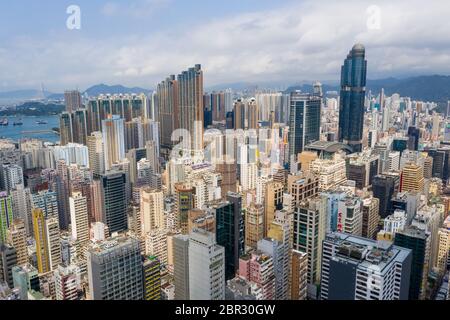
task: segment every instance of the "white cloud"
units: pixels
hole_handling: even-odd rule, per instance
[[[74,40],[62,38],[43,41],[28,39],[18,39],[0,51],[0,68],[4,74],[1,80],[9,86],[36,86],[43,82],[54,91],[77,86],[82,88],[101,82],[153,87],[168,75],[177,73],[196,63],[201,63],[205,72],[206,85],[229,82],[250,81],[282,81],[292,83],[304,80],[326,80],[339,78],[340,66],[349,50],[356,41],[365,44],[370,78],[375,78],[400,75],[433,73],[450,74],[450,20],[441,18],[450,15],[450,6],[444,1],[428,1],[425,6],[420,0],[378,1],[309,1],[270,11],[256,11],[252,13],[240,13],[213,21],[202,19],[194,26],[176,27],[164,31],[143,33],[126,37],[113,36],[109,39],[97,39],[80,37]],[[150,14],[155,7],[166,5],[168,0],[133,1],[129,6],[113,2],[104,6],[101,13],[112,16],[119,14]],[[381,10],[381,30],[368,30],[366,8],[375,3]]]

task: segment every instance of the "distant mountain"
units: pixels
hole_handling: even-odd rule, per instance
[[[372,94],[377,95],[384,87],[385,94],[390,95],[397,93],[403,96],[407,96],[414,100],[421,100],[425,101],[436,102],[441,105],[446,104],[449,99],[450,101],[450,76],[434,75],[428,76],[419,76],[402,79],[392,78],[373,80],[367,80],[366,93],[371,89]],[[312,92],[312,84],[304,84],[289,87],[285,92],[290,92],[296,90],[300,90],[306,92]],[[338,85],[323,85],[323,91],[339,91],[340,89]]]
[[[143,94],[148,94],[152,92],[151,90],[146,89],[138,87],[129,88],[121,85],[114,85],[98,84],[100,85],[95,85],[87,89],[83,93],[83,94],[87,94],[89,96],[97,96],[101,94],[136,94],[145,93]]]
[[[56,115],[60,113],[65,110],[65,106],[59,103],[44,103],[36,101],[32,101],[30,102],[26,102],[15,107],[5,110],[0,111],[0,116],[11,116],[15,115],[32,116],[41,116]]]

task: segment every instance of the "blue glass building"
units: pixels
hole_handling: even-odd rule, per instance
[[[348,54],[341,69],[341,84],[339,112],[339,141],[347,144],[352,148],[354,152],[360,152],[362,149],[363,123],[364,117],[364,108],[366,80],[367,62],[365,59],[365,50],[364,46],[360,44],[356,44]]]

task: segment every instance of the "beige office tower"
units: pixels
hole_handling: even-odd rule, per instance
[[[293,249],[291,249],[290,252],[291,261],[290,276],[290,300],[307,300],[307,287],[308,261],[308,257],[307,253],[303,252]]]
[[[104,221],[103,214],[103,206],[102,189],[101,180],[94,180],[90,183],[89,187],[90,195],[91,197],[89,213],[92,218],[92,220],[96,222],[100,222]]]
[[[258,121],[259,109],[255,99],[251,99],[247,104],[247,129],[257,129],[258,127]]]
[[[424,187],[424,183],[423,168],[413,163],[409,163],[402,169],[400,188],[402,192],[422,192]]]
[[[308,257],[308,271],[307,275],[308,279],[308,295],[312,298],[316,298],[318,293],[317,289],[320,282],[322,243],[325,237],[327,208],[327,197],[318,196],[303,201],[295,208],[293,216],[293,233],[292,248],[299,251],[307,253]]]
[[[380,220],[379,211],[379,198],[370,197],[363,200],[363,207],[362,209],[363,213],[362,232],[362,236],[366,238],[375,239],[377,232],[378,224]]]
[[[256,249],[258,241],[264,238],[264,209],[263,205],[251,203],[246,210],[245,215],[245,247],[250,248]]]
[[[429,156],[427,156],[424,160],[424,177],[425,179],[429,179],[432,178],[433,159],[433,158]]]
[[[118,163],[125,158],[125,143],[124,120],[118,115],[112,115],[111,117],[102,121],[102,135],[104,151],[105,171],[111,170],[114,164]]]
[[[292,196],[293,206],[297,206],[302,201],[308,198],[314,197],[318,194],[319,190],[319,180],[318,176],[308,172],[304,172],[299,175],[288,175],[288,193]]]
[[[310,166],[311,162],[318,158],[317,153],[315,152],[308,151],[304,151],[299,154],[298,155],[298,162],[300,165],[300,170],[304,172],[304,171],[308,171]]]
[[[284,189],[284,185],[278,182],[271,181],[266,184],[266,190],[264,199],[265,217],[264,215],[265,220],[264,225],[265,226],[264,231],[264,236],[267,236],[272,223],[275,218],[275,214],[276,210],[282,209],[283,193]]]
[[[446,272],[448,264],[450,266],[450,255],[449,257],[450,249],[450,216],[448,216],[444,222],[443,227],[438,231],[439,241],[438,253],[437,262],[437,266],[440,272],[442,273]]]
[[[102,134],[101,132],[92,132],[90,136],[87,137],[87,143],[89,158],[89,165],[91,169],[95,175],[100,175],[104,173],[105,169],[104,150]]]
[[[50,218],[47,218],[45,222],[45,230],[47,238],[48,249],[49,255],[49,262],[50,270],[54,270],[62,263],[61,246],[59,224],[58,218],[54,217]]]
[[[141,189],[140,194],[140,214],[142,226],[141,231],[143,236],[150,232],[158,229],[162,229],[166,227],[164,212],[164,196],[163,192],[147,187]]]
[[[165,229],[156,229],[151,231],[145,235],[145,255],[155,256],[158,258],[161,264],[167,264],[167,252],[168,254],[167,245],[167,237],[168,231]]]
[[[87,202],[87,198],[79,192],[74,192],[70,198],[69,196],[69,203],[71,222],[72,239],[75,241],[80,259],[84,257],[84,248],[88,243],[90,238],[89,221],[88,209]]]
[[[7,231],[6,235],[7,243],[15,248],[17,256],[17,265],[23,265],[28,263],[27,237],[27,233],[24,221],[20,219],[15,219],[12,223]]]
[[[345,184],[347,180],[346,173],[346,163],[344,159],[338,155],[335,155],[334,159],[316,159],[310,163],[310,170],[315,174],[319,175],[319,186],[320,190],[327,190],[332,189],[341,185]]]

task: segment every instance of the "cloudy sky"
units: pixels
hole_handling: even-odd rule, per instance
[[[72,88],[84,89],[94,84],[103,83],[154,88],[157,82],[196,63],[201,63],[205,72],[206,86],[244,81],[297,83],[306,80],[334,80],[339,78],[340,66],[348,51],[355,42],[365,44],[369,68],[368,77],[372,79],[427,74],[450,74],[450,7],[446,0],[398,0],[394,1],[328,0],[150,0],[42,0],[38,1],[16,0],[0,2],[0,91],[40,87],[41,82],[48,91],[56,92]],[[81,10],[81,30],[71,30],[66,27],[67,6],[77,4]]]

